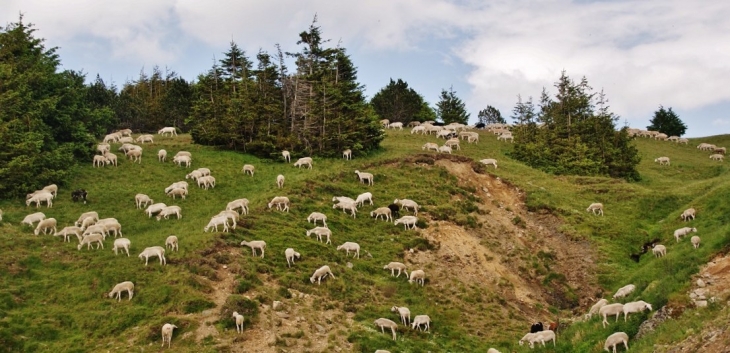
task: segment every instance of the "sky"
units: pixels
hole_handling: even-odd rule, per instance
[[[509,122],[518,95],[538,100],[543,88],[554,94],[554,84],[564,70],[576,82],[585,76],[594,91],[605,91],[611,110],[632,127],[645,128],[658,106],[671,107],[688,126],[688,138],[730,133],[730,7],[729,1],[705,0],[644,0],[640,1],[578,0],[456,0],[364,0],[276,0],[258,1],[136,0],[114,1],[82,0],[0,0],[0,27],[17,21],[21,12],[25,23],[32,23],[48,47],[56,46],[64,69],[83,70],[92,81],[98,73],[104,81],[119,86],[138,77],[141,69],[149,73],[154,66],[174,71],[190,81],[210,68],[235,41],[252,59],[260,49],[274,54],[277,42],[284,51],[297,52],[298,33],[307,30],[316,14],[324,38],[347,49],[369,98],[394,79],[403,79],[434,107],[442,90],[452,88],[465,103],[473,124],[479,111],[490,105],[498,108]]]

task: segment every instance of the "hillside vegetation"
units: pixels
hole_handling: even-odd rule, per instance
[[[699,141],[730,146],[730,135],[692,140],[689,146],[643,139],[635,140],[642,160],[638,168],[643,180],[632,184],[611,178],[552,176],[508,159],[512,144],[497,142],[495,136],[483,131],[479,144],[466,144],[450,158],[422,152],[421,144],[437,139],[389,130],[380,150],[367,156],[355,155],[353,160],[315,159],[313,170],[297,169],[290,164],[192,144],[189,136],[156,138],[155,144],[145,144],[142,164],[121,161],[119,167],[92,168],[90,161],[75,169],[72,183],[62,186],[53,207],[39,210],[59,221],[59,228],[73,223],[83,211],[96,210],[101,217],[115,217],[122,223],[124,235],[132,241],[131,257],[113,254],[109,237],[103,250],[76,250],[76,240],[66,244],[58,237],[33,235],[31,227],[19,225],[24,216],[37,210],[17,199],[0,201],[3,217],[0,227],[0,351],[123,351],[159,349],[161,326],[168,321],[177,325],[171,344],[177,352],[272,352],[373,351],[386,348],[392,352],[486,352],[490,346],[505,351],[530,351],[517,344],[532,320],[561,320],[562,325],[556,346],[536,350],[564,352],[601,352],[604,338],[615,331],[628,332],[632,351],[651,352],[655,343],[670,344],[690,335],[682,327],[698,327],[727,310],[717,303],[705,309],[692,309],[686,293],[691,275],[728,245],[730,209],[728,167],[695,148]],[[603,329],[599,320],[569,323],[586,312],[595,297],[607,297],[629,282],[638,288],[626,301],[644,299],[657,309],[668,304],[680,309],[676,321],[634,341],[639,325],[654,313],[635,314]],[[192,170],[156,161],[155,154],[162,147],[172,156],[178,149],[193,152],[193,168],[209,167],[217,180],[216,188],[204,190],[192,185],[186,200],[166,198],[162,190]],[[423,206],[417,232],[369,218],[369,212],[398,198],[411,198]],[[433,321],[429,334],[400,327],[395,342],[371,323],[380,316],[399,321],[390,306],[408,306],[413,316],[427,313]],[[204,233],[202,227],[232,199],[249,198],[251,211],[232,233]],[[145,193],[157,201],[182,206],[182,219],[155,220],[134,207],[134,194]],[[355,196],[366,191],[374,193],[375,205],[361,208],[356,219],[332,208],[332,196]],[[147,267],[137,256],[147,246],[162,245],[170,233],[180,237],[180,252],[167,252],[167,267],[152,259]],[[333,245],[326,245],[306,236],[308,214],[315,210],[327,214]],[[424,288],[392,276],[382,266],[392,261],[405,262],[411,270],[423,268],[428,276]],[[656,238],[668,247],[667,257],[658,259],[647,253],[636,262],[628,256]],[[129,280],[136,284],[134,299],[117,302],[106,295],[116,283]],[[672,231],[687,225],[697,228],[703,245],[695,251],[687,238],[676,244]],[[266,240],[266,258],[252,258],[250,249],[239,245],[242,240]],[[328,263],[336,277],[314,285],[308,282],[313,270]],[[267,201],[280,194],[292,199],[291,213],[267,209]],[[362,246],[361,259],[348,258],[334,248],[347,240]],[[354,173],[357,169],[375,174],[375,186],[359,185]],[[283,251],[290,246],[303,255],[291,269],[286,266]],[[70,191],[81,187],[89,191],[89,204],[71,202]],[[235,310],[247,317],[243,334],[237,335],[231,313]],[[584,210],[592,201],[605,204],[605,217],[595,216]],[[697,219],[686,224],[678,216],[689,206],[698,209]],[[473,163],[483,158],[498,158],[498,170]],[[244,176],[240,169],[245,162],[256,165],[255,177]],[[672,166],[658,166],[653,158],[671,156]],[[276,189],[275,178],[279,173],[287,176],[284,189]],[[285,303],[282,311],[271,310],[273,300]],[[459,254],[467,246],[479,256]]]

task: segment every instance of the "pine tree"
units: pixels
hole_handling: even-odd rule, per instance
[[[479,123],[486,125],[491,124],[498,123],[505,124],[506,120],[502,116],[500,111],[496,108],[490,105],[483,110],[479,111],[478,115]]]
[[[669,136],[683,136],[686,132],[687,126],[682,122],[677,114],[673,111],[671,107],[667,109],[660,105],[659,109],[655,112],[653,117],[650,121],[651,125],[647,126],[647,130],[658,131]]]
[[[468,123],[469,114],[466,112],[465,105],[456,95],[456,93],[451,86],[449,90],[450,91],[442,90],[440,97],[440,101],[436,104],[436,112],[438,116],[445,125],[453,122],[464,124]]]
[[[401,122],[407,125],[411,120],[419,121],[434,120],[435,114],[425,101],[424,98],[413,89],[409,87],[407,83],[399,78],[396,82],[391,78],[389,83],[373,96],[370,103],[375,111],[381,119],[387,119],[391,122]]]

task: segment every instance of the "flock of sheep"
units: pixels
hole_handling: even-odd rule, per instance
[[[686,138],[681,138],[677,136],[668,136],[665,134],[654,131],[635,129],[628,129],[629,136],[636,136],[652,138],[656,140],[661,140],[674,142],[678,144],[683,143],[686,145],[690,141]],[[696,148],[702,151],[711,151],[710,159],[713,160],[722,162],[726,153],[726,147],[717,147],[716,145],[707,143],[700,143]],[[663,165],[670,166],[670,158],[666,156],[663,156],[655,158],[654,162]]]

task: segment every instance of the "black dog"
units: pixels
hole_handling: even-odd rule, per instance
[[[84,189],[78,189],[74,191],[73,191],[71,195],[74,202],[83,200],[85,205],[87,201],[87,191]]]

